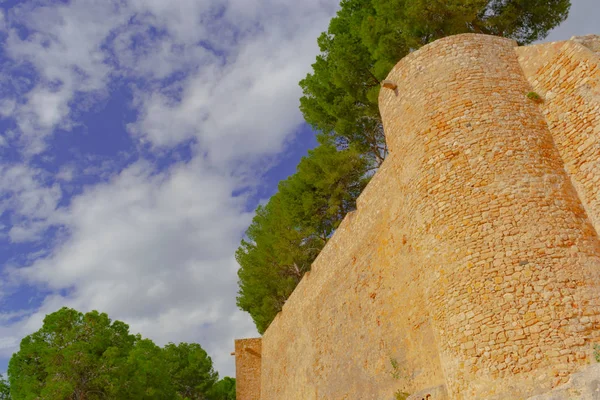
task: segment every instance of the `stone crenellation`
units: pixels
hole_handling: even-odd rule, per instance
[[[413,394],[408,398],[451,399],[563,399],[580,390],[581,398],[595,398],[596,364],[592,347],[600,342],[600,85],[600,37],[591,35],[560,42],[521,47],[511,40],[494,36],[467,34],[440,39],[403,58],[389,74],[381,90],[379,104],[390,154],[357,201],[357,211],[348,214],[261,339],[236,342],[237,400],[326,399],[393,400],[398,392]]]

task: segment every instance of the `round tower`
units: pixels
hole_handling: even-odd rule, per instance
[[[388,146],[393,157],[399,160],[398,175],[410,190],[413,239],[423,261],[425,295],[429,303],[442,364],[451,398],[523,398],[556,386],[589,363],[600,334],[600,242],[570,181],[538,104],[526,96],[531,89],[518,63],[514,41],[493,36],[466,34],[438,40],[407,56],[391,71],[381,92],[379,102]],[[402,160],[412,167],[403,170]]]

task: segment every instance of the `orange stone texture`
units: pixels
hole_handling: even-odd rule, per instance
[[[443,38],[412,53],[399,62],[386,78],[398,87],[382,88],[379,103],[390,154],[359,198],[356,212],[349,213],[263,336],[261,359],[252,359],[236,347],[238,400],[279,400],[383,400],[392,400],[397,391],[413,394],[411,398],[450,399],[523,399],[552,390],[593,363],[593,345],[600,342],[600,52],[599,36],[519,48],[514,41],[493,36],[466,34]],[[538,94],[540,99],[529,98],[530,91]]]
[[[261,338],[255,338],[253,339],[245,339],[235,340],[235,354],[236,376],[236,399],[255,400],[261,400]]]

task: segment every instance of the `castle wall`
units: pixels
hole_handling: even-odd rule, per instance
[[[399,178],[397,162],[390,156],[360,198],[358,211],[348,215],[279,314],[263,336],[263,358],[270,361],[263,364],[262,375],[263,400],[276,399],[350,399],[377,400],[389,398],[395,391],[413,392],[419,389],[443,384],[444,380],[428,312],[428,305],[420,284],[421,262],[408,231],[411,219],[408,207],[410,193],[402,188],[404,184]]]
[[[518,399],[544,392],[565,382],[572,373],[583,370],[592,359],[592,344],[600,341],[600,243],[593,225],[593,200],[585,199],[585,179],[568,167],[568,151],[556,145],[558,128],[547,122],[570,101],[539,105],[525,96],[531,90],[530,77],[544,69],[545,60],[561,57],[563,44],[536,48],[529,53],[516,55],[514,42],[498,37],[468,34],[443,38],[405,57],[387,77],[398,86],[396,90],[382,89],[379,102],[390,155],[358,200],[356,211],[348,215],[262,337],[261,400],[280,399],[392,399],[395,391],[433,395],[432,399]],[[581,62],[574,78],[589,83]]]
[[[538,48],[551,48],[553,51],[543,51],[539,54],[532,54],[532,48],[524,47],[516,49],[521,64],[532,87],[545,100],[540,105],[554,139],[556,147],[562,157],[567,172],[597,232],[600,232],[600,36],[588,36],[569,41],[539,45]]]

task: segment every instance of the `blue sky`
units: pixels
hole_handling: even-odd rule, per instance
[[[315,40],[336,11],[338,0],[206,0],[0,1],[0,274],[0,371],[4,371],[21,338],[39,328],[44,315],[66,305],[85,312],[96,308],[130,324],[131,332],[139,332],[160,344],[183,341],[197,342],[207,349],[221,375],[234,375],[233,338],[257,336],[250,318],[235,307],[238,268],[233,255],[258,203],[272,195],[278,182],[293,172],[299,160],[316,142],[297,109],[301,91],[297,83],[309,71],[318,49]],[[600,33],[600,11],[595,0],[574,0],[570,18],[546,40],[563,40],[577,34]]]

